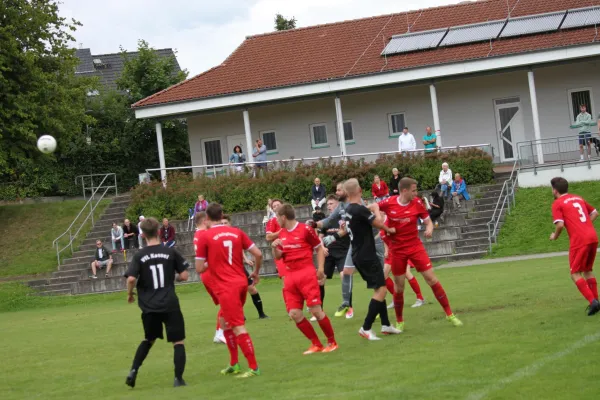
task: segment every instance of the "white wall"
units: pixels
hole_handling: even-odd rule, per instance
[[[600,164],[596,163],[592,163],[589,169],[587,162],[579,162],[574,164],[569,164],[564,166],[564,171],[561,171],[560,166],[545,166],[537,168],[537,174],[530,168],[519,171],[518,178],[518,183],[519,187],[529,187],[550,186],[550,181],[555,177],[562,177],[571,182],[576,182],[596,180],[600,180]]]

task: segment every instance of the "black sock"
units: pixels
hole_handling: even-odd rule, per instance
[[[259,314],[259,316],[263,316],[264,314],[262,301],[259,293],[258,293],[251,295],[251,296],[253,303],[257,310]]]
[[[147,356],[152,346],[152,343],[147,340],[143,340],[138,347],[133,361],[132,368],[132,369],[137,371],[141,366],[143,362]]]
[[[352,292],[350,292],[349,301],[349,307],[352,307],[352,301],[353,297]]]
[[[322,306],[324,301],[325,295],[325,286],[323,285],[324,286],[319,286],[320,290],[320,295]]]
[[[181,379],[184,372],[186,361],[186,355],[185,348],[183,344],[175,344],[174,347],[174,354],[175,376],[177,379]]]
[[[380,312],[380,304],[382,303],[372,298],[369,305],[367,315],[364,321],[363,325],[363,329],[366,331],[370,330],[376,317]]]
[[[390,326],[390,321],[388,316],[386,300],[384,298],[383,302],[381,302],[380,306],[380,310],[379,314],[381,319],[382,326]]]

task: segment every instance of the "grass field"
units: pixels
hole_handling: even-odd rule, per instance
[[[458,399],[597,399],[600,388],[596,370],[600,349],[600,317],[587,317],[584,313],[585,303],[569,279],[565,257],[516,263],[442,269],[438,272],[456,312],[466,325],[456,329],[446,322],[438,303],[406,311],[406,333],[377,342],[368,342],[356,335],[365,313],[369,294],[361,282],[354,285],[355,318],[351,320],[332,318],[340,348],[336,353],[302,356],[309,344],[286,316],[281,298],[279,280],[265,280],[260,286],[265,309],[272,319],[259,321],[251,303],[247,305],[248,327],[254,342],[262,376],[247,381],[219,375],[219,370],[228,363],[226,346],[212,344],[216,310],[201,286],[193,284],[178,288],[187,329],[187,366],[185,376],[189,387],[172,389],[172,348],[161,340],[155,345],[140,372],[136,389],[131,390],[123,384],[135,350],[142,337],[139,309],[126,303],[124,293],[73,298],[49,299],[34,309],[0,314],[1,353],[4,361],[0,367],[2,399],[42,398],[47,399],[264,399],[360,399],[371,398]],[[329,282],[325,308],[331,317],[340,299],[339,279]],[[433,298],[428,288],[424,288],[425,298]],[[414,301],[414,294],[408,293],[407,303]]]
[[[24,205],[9,205],[0,207],[0,219],[2,223],[0,230],[0,277],[27,275],[55,271],[57,265],[56,250],[52,248],[52,241],[67,229],[86,202],[82,200],[71,200],[62,202]],[[95,216],[98,217],[110,202],[104,199],[95,210]],[[91,222],[88,222],[79,235],[82,241],[91,226]]]

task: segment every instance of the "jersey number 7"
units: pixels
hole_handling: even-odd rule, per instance
[[[233,259],[232,261],[233,251],[233,242],[229,240],[223,242],[223,246],[227,248],[228,248],[228,261],[229,265],[232,265]]]

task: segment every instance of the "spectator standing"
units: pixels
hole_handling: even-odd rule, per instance
[[[446,198],[450,198],[450,188],[452,184],[452,172],[449,168],[448,163],[444,162],[442,165],[442,169],[439,176],[439,185],[441,192],[442,197]]]
[[[424,137],[423,138],[424,149],[425,153],[431,153],[435,151],[437,146],[436,143],[437,139],[436,135],[433,131],[432,133],[432,129],[429,125],[426,128],[426,133]]]
[[[587,143],[588,151],[588,159],[591,155],[591,127],[593,123],[591,115],[587,112],[587,108],[585,104],[581,104],[579,108],[580,108],[580,112],[577,117],[575,124],[570,127],[575,128],[579,128],[579,136],[580,158],[582,160],[584,160],[584,147]]]
[[[401,179],[401,177],[397,168],[393,168],[392,170],[392,174],[393,174],[390,180],[389,189],[389,194],[390,196],[394,196],[399,195],[399,190],[398,186]]]
[[[407,127],[405,127],[402,133],[399,137],[399,151],[402,152],[411,151],[416,150],[416,142],[414,136],[409,132]]]
[[[237,145],[233,148],[233,152],[229,159],[230,164],[235,164],[234,169],[238,172],[242,172],[243,168],[242,164],[246,162],[246,157],[243,153],[241,146]]]
[[[111,255],[101,241],[97,239],[96,244],[95,257],[91,264],[92,274],[91,279],[97,279],[96,273],[97,269],[107,268],[105,277],[109,277],[112,266],[113,261]]]
[[[457,208],[461,208],[460,199],[463,198],[466,200],[470,200],[470,197],[467,191],[467,187],[466,183],[459,173],[455,173],[455,178],[452,184],[451,192],[453,199],[454,204]]]
[[[311,203],[313,210],[316,210],[317,206],[321,208],[326,200],[326,192],[325,187],[321,185],[320,179],[317,177],[314,181],[311,192],[312,196]]]
[[[206,210],[208,206],[208,202],[205,199],[204,195],[200,194],[199,196],[198,194],[198,200],[195,204],[194,211],[194,215],[199,212],[207,211]]]
[[[143,241],[144,237],[143,233],[141,229],[141,224],[145,219],[145,218],[142,214],[139,218],[138,226],[137,226],[139,234],[138,235],[138,248],[141,249],[143,248]]]
[[[374,181],[372,185],[372,194],[376,202],[378,202],[388,197],[389,197],[389,189],[386,183],[382,181],[378,175],[374,175]]]
[[[253,154],[254,160],[258,164],[255,164],[255,168],[262,170],[267,170],[267,150],[266,145],[264,145],[261,139],[257,139]]]
[[[137,237],[139,233],[138,229],[135,225],[131,224],[129,219],[125,219],[122,229],[123,231],[123,236],[125,245],[124,249],[130,249],[132,245],[135,247],[137,243]]]
[[[170,248],[174,247],[176,243],[175,237],[175,228],[169,224],[168,218],[163,218],[163,224],[159,231],[159,236],[163,245]]]
[[[111,232],[112,250],[114,254],[117,250],[117,242],[120,242],[121,246],[120,251],[121,249],[121,251],[125,249],[124,243],[123,230],[116,222],[113,222]]]
[[[444,207],[444,200],[436,190],[431,193],[431,202],[429,203],[431,208],[428,210],[430,217],[436,228],[439,226],[438,220],[443,213]]]

